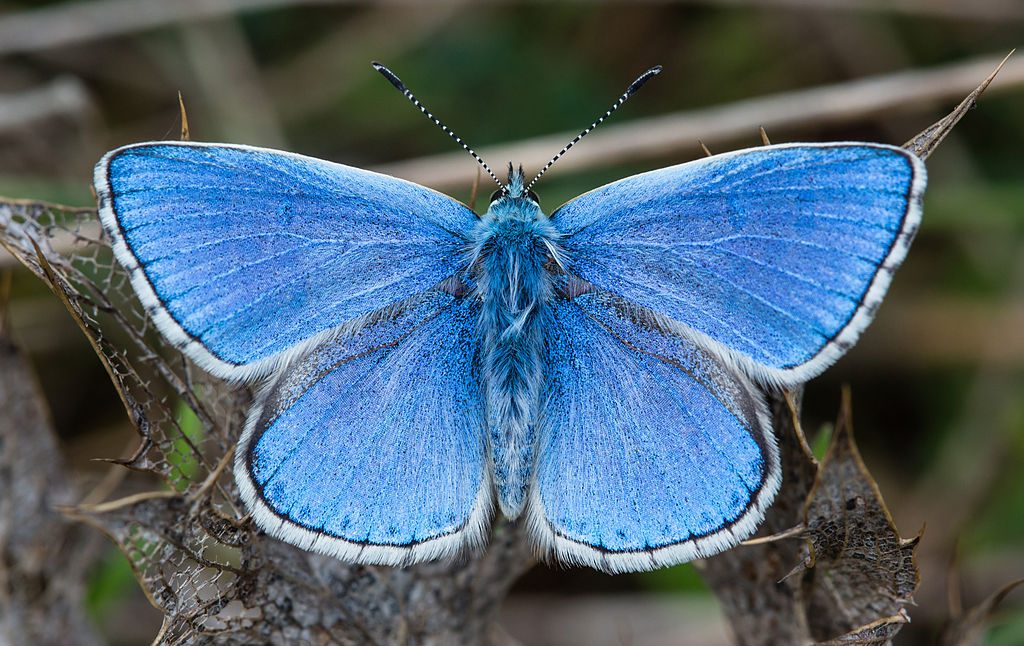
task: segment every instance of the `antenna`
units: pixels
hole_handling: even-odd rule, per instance
[[[395,73],[379,62],[371,62],[373,68],[379,72],[417,108],[429,119],[473,157],[483,168],[491,178],[503,191],[507,190],[506,185],[499,180],[491,169],[476,152],[472,149],[458,136],[428,110],[425,105],[416,98]]]
[[[662,65],[656,65],[646,71],[630,84],[626,90],[606,112],[581,132],[573,139],[543,167],[524,189],[526,194],[548,169],[562,156],[577,143],[615,112],[628,98],[642,87],[648,80],[662,71]]]

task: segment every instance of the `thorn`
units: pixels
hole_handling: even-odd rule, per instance
[[[759,131],[761,139],[763,145],[768,146],[772,144],[769,139],[765,129],[763,126],[759,126]]]
[[[713,156],[712,152],[707,147],[702,140],[698,140],[698,142],[705,156],[709,157]]]
[[[190,141],[190,132],[185,105],[183,101],[183,97],[181,92],[179,89],[178,94],[181,122],[181,132],[180,139],[183,141]]]
[[[988,76],[976,88],[947,115],[901,146],[925,160],[943,140],[957,123],[963,118],[965,114],[975,106],[977,100],[988,87],[1015,51],[1013,48]]]
[[[798,537],[804,534],[806,528],[801,522],[801,524],[786,530],[767,536],[759,536],[739,542],[743,546],[749,546],[765,544],[774,542],[787,538]]]

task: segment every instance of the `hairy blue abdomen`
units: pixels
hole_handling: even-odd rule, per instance
[[[522,510],[531,476],[537,439],[536,424],[543,378],[543,333],[549,313],[551,282],[548,265],[556,252],[554,229],[534,203],[523,199],[506,198],[494,204],[477,227],[475,254],[477,258],[478,286],[483,304],[479,326],[482,343],[482,367],[489,445],[499,505],[505,517],[515,518]]]

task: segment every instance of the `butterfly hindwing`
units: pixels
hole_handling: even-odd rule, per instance
[[[751,535],[777,490],[781,478],[778,455],[762,395],[745,376],[728,368],[717,357],[690,340],[662,330],[657,315],[605,292],[592,292],[554,301],[546,353],[548,370],[544,413],[540,425],[541,438],[528,512],[534,536],[545,552],[561,560],[613,572],[652,569],[716,553]]]
[[[551,218],[564,236],[562,243],[569,270],[587,281],[666,316],[704,336],[703,343],[763,383],[783,386],[805,381],[821,372],[845,352],[869,323],[918,227],[926,172],[920,159],[900,148],[874,144],[833,143],[777,145],[729,153],[626,178],[580,196],[557,210]]]
[[[303,548],[362,563],[399,565],[458,554],[464,547],[484,544],[490,519],[492,487],[486,461],[474,331],[479,311],[478,302],[433,290],[374,316],[357,332],[330,341],[294,363],[287,372],[272,382],[253,408],[236,454],[235,470],[241,493],[259,526],[269,534]]]
[[[259,377],[323,340],[332,328],[432,287],[459,271],[465,242],[477,219],[467,207],[439,193],[399,179],[299,155],[251,147],[183,142],[154,142],[128,146],[108,153],[97,165],[94,179],[102,222],[119,260],[131,272],[133,285],[162,333],[204,368],[222,377],[241,380]]]

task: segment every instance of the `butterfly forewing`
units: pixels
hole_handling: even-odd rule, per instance
[[[823,370],[848,349],[870,321],[917,228],[925,176],[923,164],[912,154],[888,145],[836,143],[779,145],[734,152],[638,175],[604,186],[574,199],[553,213],[553,222],[565,236],[562,242],[570,271],[589,282],[664,315],[704,336],[704,344],[763,383],[783,385],[805,381]]]
[[[477,218],[457,201],[409,182],[350,167],[288,153],[242,146],[180,142],[153,142],[124,147],[108,153],[96,167],[95,182],[102,222],[119,260],[131,271],[133,285],[162,332],[200,365],[223,378],[250,379],[267,374],[322,341],[331,329],[432,287],[461,270],[464,244]]]

